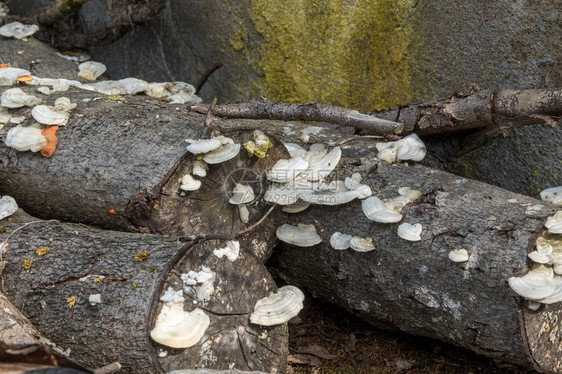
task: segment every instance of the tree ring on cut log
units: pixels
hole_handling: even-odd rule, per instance
[[[288,336],[287,324],[265,328],[251,324],[249,318],[257,301],[276,291],[276,286],[266,269],[252,254],[241,251],[239,257],[233,261],[225,257],[219,258],[214,254],[215,250],[227,246],[229,242],[217,240],[209,240],[195,246],[173,267],[160,291],[162,292],[170,287],[174,289],[182,289],[184,285],[180,275],[193,271],[198,271],[203,267],[209,268],[216,276],[213,285],[214,291],[208,300],[199,300],[196,294],[184,294],[185,299],[183,306],[186,312],[200,308],[210,319],[210,324],[200,341],[193,346],[185,349],[175,349],[160,345],[151,340],[152,357],[157,357],[159,349],[167,351],[167,355],[156,358],[165,372],[185,368],[207,368],[227,370],[233,366],[240,370],[272,372],[282,372],[285,365]],[[153,321],[163,307],[163,303],[156,302],[152,313]]]

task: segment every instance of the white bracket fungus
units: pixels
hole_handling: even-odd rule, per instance
[[[15,199],[10,196],[6,195],[4,195],[0,200],[0,220],[10,216],[16,212],[18,208],[17,204],[15,200]]]
[[[363,200],[362,207],[364,214],[371,220],[381,223],[390,223],[399,222],[402,218],[401,212],[404,206],[415,200],[421,196],[421,191],[415,190],[408,187],[403,187],[398,190],[400,196],[390,199],[381,200],[377,197],[373,196]]]
[[[554,234],[562,234],[562,209],[561,211],[557,211],[555,215],[548,218],[545,224],[545,226],[548,230],[549,233]]]
[[[11,88],[3,92],[0,99],[0,103],[2,107],[11,108],[19,108],[25,106],[32,107],[41,103],[41,99],[35,96],[27,94],[19,88]]]
[[[520,277],[513,277],[509,278],[508,282],[511,288],[518,294],[527,299],[537,301],[541,303],[548,304],[554,303],[562,300],[562,277],[560,276],[554,275],[552,268],[541,265],[536,265],[536,267],[524,276]]]
[[[251,323],[263,326],[269,326],[278,325],[286,322],[298,315],[298,314],[303,308],[304,295],[301,290],[293,286],[286,286],[279,289],[278,292],[259,300],[256,304],[253,312],[250,317],[250,321]]]
[[[36,126],[24,127],[19,125],[12,128],[8,131],[5,141],[5,144],[10,147],[19,151],[28,151],[37,152],[47,145],[48,141],[42,133],[42,129]]]
[[[9,38],[23,39],[32,35],[40,29],[37,25],[30,24],[32,25],[26,25],[19,22],[13,22],[7,24],[0,27],[0,35]]]
[[[422,161],[426,154],[426,148],[424,144],[418,136],[414,134],[411,134],[397,141],[384,143],[377,143],[376,147],[378,151],[377,158],[392,164],[398,160],[405,160]]]
[[[241,221],[245,224],[247,224],[249,221],[249,212],[248,208],[245,204],[242,204],[238,205],[239,216]]]
[[[307,158],[309,163],[308,169],[303,173],[306,175],[306,179],[310,181],[316,181],[324,179],[327,176],[335,169],[339,162],[341,158],[342,153],[340,147],[335,147],[323,157],[319,160],[315,160],[313,156]]]
[[[98,305],[96,304],[101,304],[101,294],[91,294],[88,299],[89,303],[93,306]]]
[[[150,333],[151,338],[156,342],[163,345],[174,348],[188,348],[198,343],[205,333],[210,323],[210,319],[201,309],[197,308],[191,312],[184,312],[182,303],[173,303],[164,305],[156,320],[154,328]]]
[[[375,196],[372,196],[362,201],[362,209],[367,218],[370,220],[381,223],[392,223],[399,222],[402,218],[402,214],[398,213],[393,210],[388,208],[382,200]]]
[[[125,78],[120,80],[114,81],[103,81],[90,84],[83,84],[78,87],[83,89],[98,92],[107,95],[126,95],[124,94],[132,95],[143,92],[147,89],[148,85],[146,81],[140,79],[134,78]]]
[[[453,250],[449,252],[448,256],[451,261],[456,262],[465,262],[469,260],[469,255],[466,249],[456,249],[458,250]]]
[[[55,125],[62,126],[66,125],[69,117],[68,113],[64,112],[59,112],[55,110],[51,107],[44,105],[38,105],[32,109],[31,113],[34,119],[38,122],[45,125]]]
[[[182,177],[181,186],[178,188],[184,191],[193,191],[198,190],[201,186],[202,182],[194,178],[189,174],[187,174]]]
[[[350,241],[354,238],[350,235],[344,234],[340,232],[334,232],[330,238],[330,244],[333,249],[340,250],[344,250],[350,248]]]
[[[412,224],[407,223],[403,223],[397,227],[398,236],[403,239],[409,241],[421,241],[422,226],[420,223]]]
[[[320,243],[322,241],[321,237],[317,234],[315,226],[311,224],[300,224],[300,222],[297,226],[293,226],[288,224],[284,224],[277,229],[276,232],[277,237],[282,241],[290,244],[302,247],[310,247]]]
[[[300,156],[296,156],[288,160],[281,159],[270,169],[266,172],[267,179],[274,182],[283,183],[287,183],[295,178],[304,171],[308,169],[309,163],[304,158]]]
[[[358,252],[368,252],[374,250],[375,248],[372,238],[364,238],[355,236],[350,240],[349,245],[350,243],[350,248]]]
[[[220,140],[216,138],[207,139],[195,140],[188,139],[187,141],[191,143],[190,145],[186,147],[187,151],[193,154],[198,154],[207,153],[214,150],[219,148],[222,145]]]
[[[557,205],[562,205],[562,186],[558,187],[556,187],[550,188],[543,190],[540,194],[542,200],[545,201],[549,201]]]
[[[250,186],[237,183],[232,192],[232,195],[229,200],[230,204],[238,205],[245,204],[252,202],[255,198],[254,189]]]
[[[290,157],[298,157],[296,156],[304,157],[308,153],[307,152],[304,148],[299,145],[295,143],[283,143],[283,144],[289,153]]]
[[[226,256],[230,262],[237,260],[239,258],[240,244],[238,241],[228,241],[226,247],[218,249],[213,250],[214,255],[218,257],[219,258]]]
[[[207,267],[203,265],[200,272],[190,271],[185,274],[181,274],[180,277],[184,284],[183,292],[188,295],[195,297],[200,301],[205,302],[209,301],[211,296],[214,292],[214,283],[217,275]]]
[[[56,99],[54,103],[53,109],[58,112],[69,112],[77,107],[77,103],[71,103],[69,99],[65,97],[61,97],[57,99]]]
[[[15,83],[16,79],[22,76],[29,75],[31,73],[27,70],[16,68],[0,68],[0,86],[10,86]]]
[[[160,301],[164,302],[165,303],[182,303],[185,301],[182,290],[175,291],[172,287],[168,287],[168,288],[162,296],[161,295]]]
[[[309,203],[296,203],[294,204],[286,205],[282,207],[282,211],[288,213],[299,213],[307,209],[311,204]]]
[[[92,61],[85,61],[78,66],[79,71],[77,74],[78,76],[87,80],[94,81],[106,71],[106,67],[103,63]]]
[[[203,155],[203,160],[210,164],[216,164],[224,162],[229,160],[237,156],[241,148],[240,144],[226,144],[210,152]]]
[[[193,175],[201,177],[206,177],[208,168],[208,166],[206,162],[202,160],[196,160],[194,163],[192,173]]]

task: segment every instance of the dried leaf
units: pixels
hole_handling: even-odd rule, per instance
[[[288,358],[288,362],[292,364],[303,365],[315,367],[319,367],[321,365],[321,361],[316,357],[312,355],[300,354],[295,354],[293,355],[289,355]]]
[[[299,353],[313,355],[319,358],[327,360],[332,360],[338,357],[335,355],[330,354],[326,349],[318,345],[311,345],[309,346],[303,347],[299,347],[297,350]]]

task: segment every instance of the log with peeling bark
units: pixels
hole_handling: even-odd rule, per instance
[[[44,102],[51,105],[57,97],[66,96],[79,105],[71,112],[69,123],[58,131],[59,145],[51,158],[42,157],[39,153],[19,152],[0,142],[0,194],[12,195],[21,206],[35,216],[96,225],[109,229],[147,231],[169,235],[234,238],[260,222],[260,230],[250,238],[247,233],[241,240],[251,241],[256,254],[265,260],[270,253],[274,227],[271,223],[281,213],[277,210],[261,221],[270,211],[270,206],[259,199],[265,190],[265,172],[280,158],[287,156],[287,150],[274,138],[265,158],[252,157],[242,146],[238,156],[223,163],[210,165],[207,176],[199,178],[203,184],[198,191],[182,193],[179,189],[182,177],[192,171],[196,157],[186,150],[186,139],[208,138],[212,128],[205,127],[205,116],[176,110],[176,106],[143,96],[127,96],[120,99],[71,87],[69,91],[42,97]],[[247,223],[242,222],[237,205],[228,203],[237,182],[252,185],[257,199],[248,204],[249,218]],[[234,131],[223,134],[239,144],[254,139],[254,131]],[[14,115],[30,118],[23,125],[31,124],[30,107],[10,111]],[[7,124],[0,132],[3,139],[14,124]]]
[[[56,347],[53,343],[41,336],[24,315],[12,305],[4,295],[0,293],[0,372],[5,373],[22,373],[33,370],[51,370],[52,373],[56,372],[56,368],[65,368],[69,374],[74,373],[92,373],[94,372],[80,365],[64,356],[62,351]]]
[[[214,114],[227,118],[268,119],[287,121],[303,121],[326,122],[353,127],[362,131],[366,134],[382,135],[387,134],[404,134],[415,133],[420,135],[437,134],[479,129],[494,129],[506,131],[509,129],[530,124],[545,123],[553,127],[562,115],[562,90],[543,90],[511,90],[499,91],[485,90],[467,96],[453,97],[443,100],[411,105],[405,107],[364,114],[345,108],[336,107],[319,103],[303,104],[292,104],[268,102],[260,102],[216,105],[214,109]],[[204,113],[208,110],[209,104],[200,104],[192,107],[195,112]]]
[[[488,356],[532,367],[544,372],[562,372],[562,360],[557,353],[562,331],[555,326],[562,315],[562,304],[543,305],[537,312],[529,310],[525,301],[511,290],[507,282],[509,277],[525,275],[531,263],[526,254],[534,249],[535,240],[544,230],[545,219],[558,209],[554,205],[419,165],[392,165],[376,159],[376,149],[363,141],[342,145],[344,156],[332,178],[343,179],[355,172],[360,173],[375,195],[382,199],[396,197],[399,187],[409,187],[422,191],[422,196],[404,208],[402,222],[392,224],[375,223],[365,217],[360,200],[334,207],[314,205],[303,212],[289,216],[289,224],[314,224],[323,242],[307,249],[280,242],[270,262],[271,268],[288,282],[310,291],[313,295],[343,307],[375,326],[443,340]],[[362,253],[351,250],[335,250],[330,245],[330,236],[337,231],[350,235],[374,239],[375,251]],[[422,225],[421,241],[413,242],[404,240],[397,235],[397,227],[403,222]],[[467,262],[455,263],[448,258],[449,251],[466,248],[471,256]]]
[[[198,243],[167,237],[100,230],[77,224],[63,224],[53,221],[39,221],[20,211],[1,222],[6,232],[0,235],[0,242],[10,246],[2,255],[7,264],[2,274],[6,296],[29,319],[42,335],[56,343],[59,348],[70,351],[70,357],[87,366],[98,367],[117,361],[123,366],[123,372],[138,373],[152,373],[179,369],[202,368],[225,370],[232,368],[282,373],[286,367],[288,335],[286,323],[266,328],[250,324],[249,317],[257,301],[275,291],[275,284],[265,268],[253,255],[241,249],[238,258],[219,257],[214,251],[227,245],[227,241],[211,240]],[[205,266],[214,273],[215,279],[207,296],[185,293],[184,310],[189,311],[199,308],[210,318],[210,325],[198,343],[186,349],[174,349],[155,343],[149,336],[162,305],[159,300],[166,289],[181,291],[184,286],[180,276],[191,270],[199,273]],[[99,295],[97,302],[92,306],[89,295]]]

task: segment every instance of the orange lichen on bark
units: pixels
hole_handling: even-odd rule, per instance
[[[55,133],[59,130],[59,126],[47,126],[45,130],[42,131],[42,135],[46,138],[48,142],[46,146],[43,147],[40,151],[41,155],[47,158],[51,157],[54,153],[58,144],[58,138]]]

